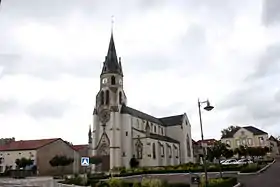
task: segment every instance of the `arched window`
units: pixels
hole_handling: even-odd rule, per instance
[[[105,104],[104,103],[104,91],[101,91],[100,98],[101,96],[101,105]]]
[[[152,148],[153,159],[156,159],[156,150],[155,143],[153,143]]]
[[[123,93],[119,92],[119,104],[122,104],[122,94]]]
[[[190,140],[189,136],[187,134],[187,141],[186,139],[187,143],[186,141],[187,145],[187,153],[188,157],[191,157],[191,153]]]
[[[105,97],[106,95],[106,105],[109,105],[109,98],[110,100],[109,94],[109,90],[106,90],[105,94],[106,92]]]
[[[146,124],[146,130],[145,128],[146,132],[150,132],[150,127],[148,121]]]
[[[116,84],[115,76],[112,76],[111,79],[111,84],[114,85]]]

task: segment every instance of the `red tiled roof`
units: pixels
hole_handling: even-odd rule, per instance
[[[77,151],[78,151],[87,147],[89,146],[86,144],[82,144],[84,145],[72,145],[72,148]]]
[[[197,145],[198,144],[204,143],[210,145],[208,144],[212,144],[218,140],[212,139],[204,139],[203,141],[201,140],[197,141]]]
[[[48,139],[30,140],[26,140],[14,141],[8,144],[1,146],[0,147],[0,151],[8,151],[25,150],[35,150],[48,144],[60,139],[61,138],[54,138],[52,139]]]
[[[192,144],[198,145],[197,144],[197,142],[196,141],[192,139]]]

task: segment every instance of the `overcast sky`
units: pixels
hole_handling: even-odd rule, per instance
[[[99,88],[99,77],[110,39],[111,15],[115,16],[114,34],[117,54],[122,57],[124,76],[124,86],[129,106],[159,117],[178,114],[186,112],[190,119],[194,139],[198,140],[200,136],[197,102],[198,97],[203,100],[208,98],[215,108],[212,112],[202,112],[205,138],[220,138],[220,130],[230,125],[254,125],[274,135],[280,135],[280,5],[279,0],[215,0],[107,0],[2,0],[0,12],[0,137],[14,137],[18,139],[27,139],[60,137],[74,143],[86,143],[89,124],[92,124],[92,112],[94,108],[95,98]]]

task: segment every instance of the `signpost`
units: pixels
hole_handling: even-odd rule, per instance
[[[81,166],[89,166],[90,165],[89,162],[89,157],[81,157]]]

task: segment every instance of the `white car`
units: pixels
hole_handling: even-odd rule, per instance
[[[254,162],[249,159],[241,159],[237,161],[236,164],[241,164],[239,165],[247,164],[251,164]]]
[[[226,160],[220,164],[224,165],[228,165],[235,164],[237,163],[237,160],[235,159],[229,159],[227,160]]]

